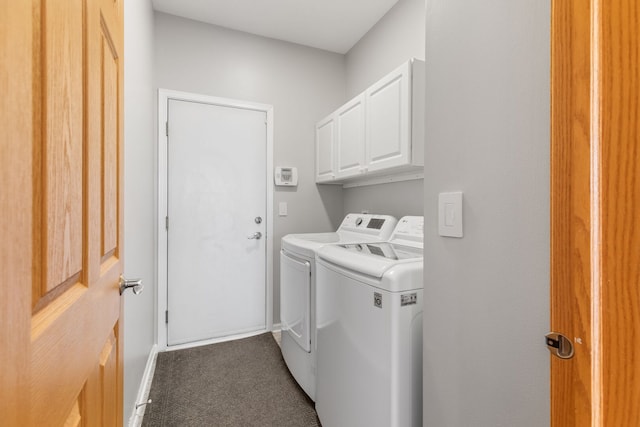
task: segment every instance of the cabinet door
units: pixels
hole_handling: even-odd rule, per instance
[[[367,143],[366,158],[369,171],[373,171],[407,165],[411,160],[411,124],[410,113],[411,109],[410,72],[411,62],[407,62],[370,87],[366,92],[366,101]]]
[[[333,115],[319,122],[316,126],[316,182],[324,182],[333,180],[335,178],[334,161],[335,133],[335,120]]]
[[[337,128],[336,148],[337,160],[337,178],[343,178],[357,176],[364,172],[365,150],[365,116],[364,93],[347,103],[336,112]]]

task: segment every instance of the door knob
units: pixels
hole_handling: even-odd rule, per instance
[[[554,355],[562,359],[568,359],[572,358],[574,354],[574,350],[572,342],[567,338],[561,334],[553,332],[549,332],[545,337],[547,346],[550,352]]]
[[[257,239],[255,240],[261,239],[262,235],[262,233],[260,232],[256,232],[248,236],[248,239]]]
[[[144,286],[142,283],[142,279],[133,279],[131,280],[125,279],[121,274],[119,282],[119,292],[121,296],[125,290],[131,288],[134,294],[136,295],[140,294],[143,290]]]

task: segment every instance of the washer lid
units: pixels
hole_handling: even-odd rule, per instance
[[[351,244],[329,245],[322,247],[318,252],[318,256],[322,259],[338,266],[374,277],[380,278],[384,275],[386,271],[399,264],[412,263],[417,263],[422,264],[423,249],[419,248],[385,242],[382,243],[361,243]]]

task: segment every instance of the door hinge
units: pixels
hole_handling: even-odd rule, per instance
[[[169,219],[167,215],[165,218],[165,227],[168,232],[169,226]]]
[[[168,310],[166,310],[165,313],[165,323],[168,324]]]
[[[166,135],[168,138],[169,134],[169,129],[168,122],[169,121],[165,122],[165,127]]]

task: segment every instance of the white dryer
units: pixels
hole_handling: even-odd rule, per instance
[[[281,344],[283,357],[290,371],[298,383],[311,399],[315,401],[316,393],[316,342],[315,325],[316,315],[315,258],[317,250],[327,244],[386,241],[394,230],[397,220],[391,216],[367,214],[348,214],[336,232],[322,233],[291,234],[283,237],[280,262],[280,312],[282,336]]]
[[[422,318],[423,296],[423,217],[402,217],[388,243],[368,243],[329,245],[317,250],[317,382],[316,409],[323,427],[351,426],[382,427],[422,426]]]

